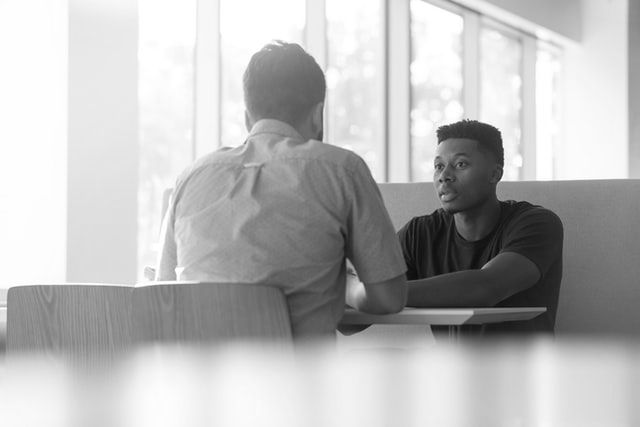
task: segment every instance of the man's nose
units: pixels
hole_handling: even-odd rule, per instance
[[[452,172],[451,167],[447,166],[443,168],[443,169],[440,173],[438,179],[438,181],[442,183],[445,182],[450,182],[455,181],[455,176]]]

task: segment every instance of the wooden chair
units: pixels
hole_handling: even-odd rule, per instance
[[[91,364],[96,361],[113,360],[115,356],[131,348],[132,344],[131,301],[132,287],[116,285],[66,284],[62,285],[40,285],[11,287],[7,296],[7,355],[29,353],[36,355],[48,354]]]
[[[287,347],[291,342],[292,338],[289,314],[286,298],[279,288],[264,285],[229,283],[192,283],[162,282],[136,288],[133,294],[133,314],[134,336],[138,343],[183,343],[209,345],[238,341],[243,342],[260,342]]]

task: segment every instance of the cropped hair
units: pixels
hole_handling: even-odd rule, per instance
[[[295,126],[310,112],[311,108],[325,99],[326,85],[324,74],[314,58],[310,55],[298,44],[275,41],[266,45],[252,56],[243,76],[244,99],[247,110],[255,120],[264,119],[276,119]]]
[[[469,139],[477,141],[481,148],[489,152],[493,155],[500,166],[504,167],[504,153],[502,137],[500,130],[493,126],[479,121],[466,119],[454,123],[441,126],[437,130],[437,138],[438,144],[445,140],[453,138],[460,138]]]

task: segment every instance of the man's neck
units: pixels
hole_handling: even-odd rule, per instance
[[[497,198],[491,198],[485,203],[473,209],[454,214],[454,219],[456,228],[461,237],[468,241],[477,241],[487,236],[495,227],[500,218],[501,212],[500,203]]]

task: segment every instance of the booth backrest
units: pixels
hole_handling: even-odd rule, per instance
[[[640,335],[640,180],[587,180],[579,181],[521,182],[501,182],[497,188],[500,200],[525,200],[552,210],[561,218],[564,226],[563,274],[556,323],[556,334]],[[399,229],[412,217],[429,213],[440,207],[432,183],[379,184],[382,194],[395,227]]]

